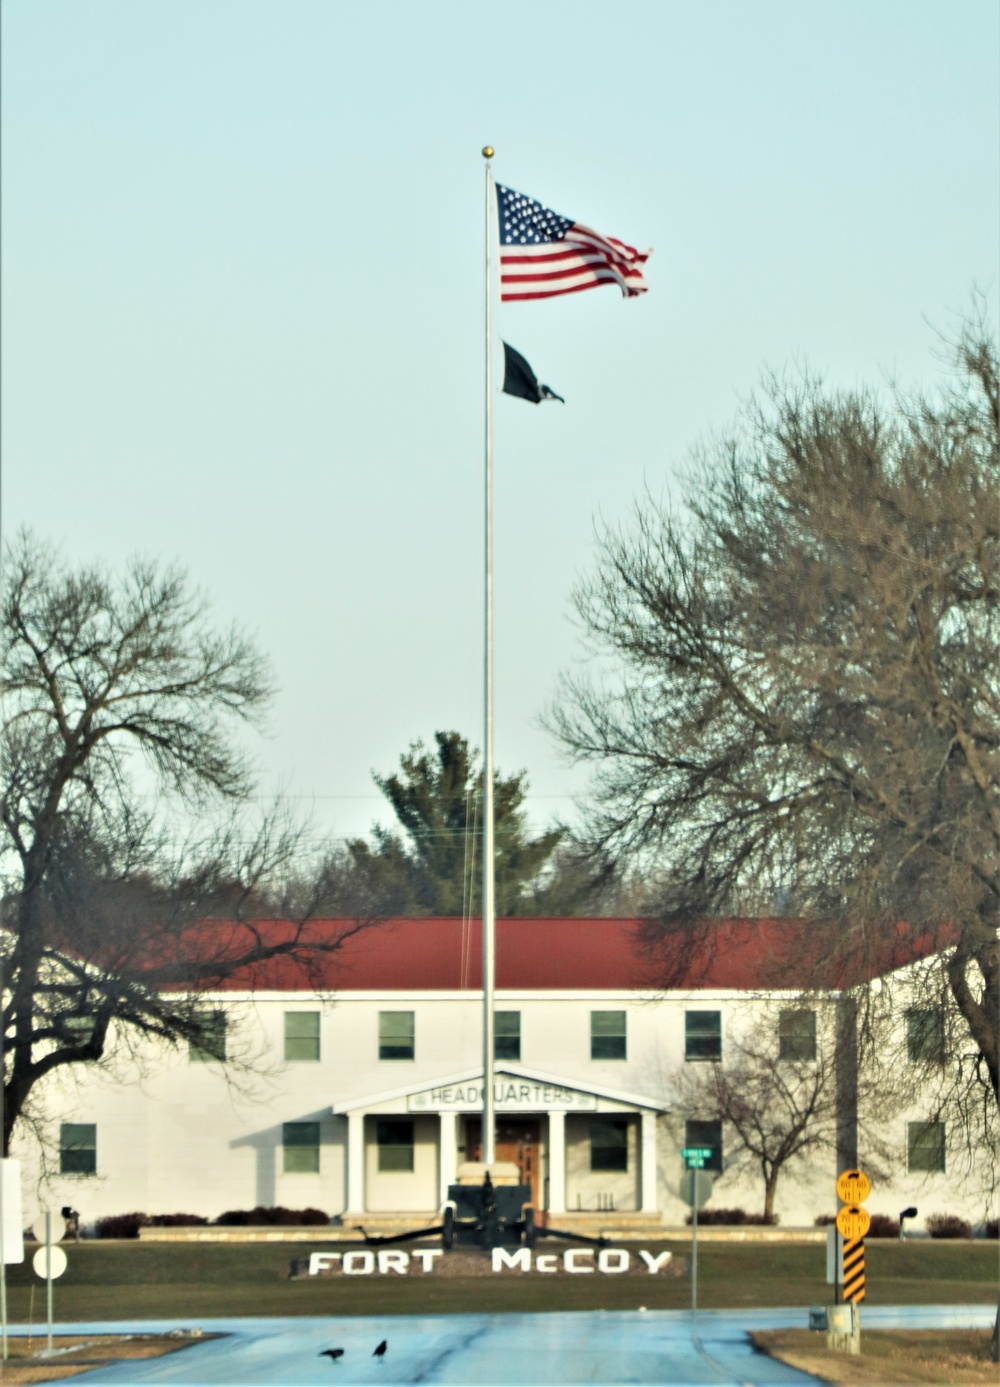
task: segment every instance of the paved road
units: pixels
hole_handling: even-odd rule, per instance
[[[795,1310],[702,1311],[693,1337],[690,1315],[677,1311],[568,1313],[520,1315],[388,1316],[382,1321],[372,1317],[201,1320],[184,1322],[226,1336],[167,1357],[94,1371],[74,1379],[81,1384],[254,1384],[329,1384],[402,1383],[495,1385],[613,1383],[670,1384],[675,1387],[781,1387],[816,1383],[816,1379],[752,1352],[746,1330],[805,1326],[807,1311]],[[989,1306],[865,1307],[862,1320],[866,1327],[989,1327],[994,1313]],[[163,1332],[162,1320],[108,1324],[63,1324],[57,1333]],[[319,1356],[321,1348],[343,1346],[345,1357],[335,1364]],[[380,1338],[388,1338],[388,1350],[382,1362],[371,1356]]]

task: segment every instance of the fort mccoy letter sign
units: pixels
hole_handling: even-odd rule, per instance
[[[490,1271],[495,1274],[513,1273],[635,1275],[677,1274],[680,1268],[672,1262],[671,1251],[651,1252],[643,1248],[634,1252],[621,1248],[572,1248],[559,1253],[538,1252],[526,1247],[509,1249],[498,1247],[491,1252]],[[308,1276],[421,1275],[439,1273],[457,1275],[486,1271],[486,1257],[477,1250],[461,1250],[444,1253],[441,1249],[419,1248],[410,1251],[397,1249],[312,1252],[308,1260]]]

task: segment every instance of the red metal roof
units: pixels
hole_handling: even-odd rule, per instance
[[[586,991],[735,989],[750,990],[829,988],[852,985],[930,954],[948,940],[898,925],[888,938],[881,934],[870,950],[861,939],[838,951],[830,928],[794,920],[744,919],[711,920],[668,927],[632,918],[515,918],[496,920],[496,985],[499,990]],[[230,976],[219,984],[224,989],[375,991],[479,990],[481,986],[481,921],[456,918],[389,919],[349,935],[337,952],[315,956],[308,966],[283,956]],[[305,940],[333,940],[355,928],[354,920],[312,920],[305,928]],[[257,921],[253,927],[264,937],[283,935],[291,928],[285,921]],[[248,927],[220,922],[212,928],[226,932],[238,955],[237,935]]]

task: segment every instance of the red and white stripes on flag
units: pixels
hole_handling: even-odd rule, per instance
[[[552,297],[597,287],[603,283],[617,283],[626,297],[634,297],[649,290],[641,269],[651,252],[643,252],[615,238],[605,237],[546,208],[532,199],[497,184],[500,251],[500,277],[501,299],[506,301]]]

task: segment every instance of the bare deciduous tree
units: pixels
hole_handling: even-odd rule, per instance
[[[748,1164],[759,1170],[764,1186],[764,1221],[772,1222],[779,1178],[790,1162],[808,1159],[814,1152],[826,1155],[835,1143],[838,1113],[833,1007],[769,1007],[759,1001],[748,1018],[726,1033],[722,1061],[683,1066],[674,1077],[671,1088],[685,1115],[699,1120],[720,1122],[736,1143],[725,1142],[728,1168]],[[874,1176],[883,1173],[889,1153],[884,1137],[885,1125],[898,1101],[891,1101],[892,1086],[881,1073],[877,1084],[871,1074],[864,1079],[864,1091],[853,1095],[856,1108],[871,1114],[873,1097],[878,1093],[878,1122],[864,1125],[865,1168]],[[794,1025],[783,1034],[782,1015]],[[795,1021],[812,1022],[796,1030]]]
[[[100,1060],[121,1036],[152,1036],[173,1043],[200,1038],[204,1021],[197,994],[237,974],[248,987],[272,959],[289,957],[308,970],[363,921],[332,933],[310,918],[324,881],[320,870],[307,890],[301,886],[301,835],[278,810],[253,822],[247,807],[254,786],[236,734],[240,724],[256,725],[272,694],[267,666],[250,641],[235,630],[219,634],[181,572],[137,561],[118,579],[95,567],[70,570],[49,548],[24,534],[6,555],[3,603],[3,740],[0,752],[0,862],[3,874],[3,1149],[38,1083],[60,1067]],[[299,868],[295,900],[281,890]]]
[[[704,453],[687,490],[684,516],[642,501],[631,529],[604,534],[597,575],[577,592],[578,611],[608,677],[568,681],[554,724],[568,750],[597,770],[589,840],[624,857],[642,853],[661,867],[660,920],[682,922],[713,914],[795,914],[815,922],[846,956],[871,959],[870,975],[899,965],[896,946],[921,934],[946,945],[925,975],[929,989],[946,987],[963,1022],[954,1061],[963,1056],[969,1089],[1000,1100],[998,904],[1000,897],[1000,805],[996,788],[1000,744],[997,349],[980,320],[969,319],[957,339],[956,372],[938,394],[836,393],[810,378],[792,386],[774,379],[731,437]]]

